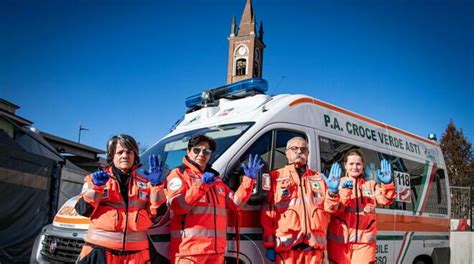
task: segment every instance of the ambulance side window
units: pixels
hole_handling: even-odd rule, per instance
[[[231,168],[222,180],[233,190],[237,190],[239,186],[241,181],[241,177],[244,173],[241,165],[245,162],[248,162],[249,154],[258,154],[262,158],[265,165],[262,169],[262,173],[268,171],[268,166],[270,163],[271,156],[272,136],[272,131],[268,131],[253,143],[244,153],[239,159]]]

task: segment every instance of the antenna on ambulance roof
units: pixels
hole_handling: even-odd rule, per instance
[[[286,76],[283,75],[278,83],[275,87],[274,91],[275,93],[281,83],[285,80]]]

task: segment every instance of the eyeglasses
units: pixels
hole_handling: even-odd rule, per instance
[[[193,149],[192,147],[192,152],[197,155],[201,152],[202,152],[204,156],[208,156],[213,152],[209,149],[205,148],[194,147]]]
[[[290,150],[296,153],[299,150],[304,153],[305,152],[309,151],[308,150],[308,147],[302,147],[294,146],[290,146],[292,147],[288,147],[287,150]]]

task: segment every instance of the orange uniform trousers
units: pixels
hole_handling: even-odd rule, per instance
[[[329,256],[330,256],[329,261],[330,264],[349,264],[353,263],[368,264],[374,264],[376,257],[376,243],[339,243],[329,240],[327,248]]]
[[[308,264],[325,264],[324,254],[324,250],[315,249],[310,250],[290,250],[281,252],[277,252],[276,260],[276,264],[303,264],[301,263]]]
[[[147,249],[138,251],[136,253],[120,255],[122,254],[114,254],[114,252],[104,248],[97,248],[86,244],[83,247],[78,260],[76,263],[111,264],[146,264],[150,263],[149,256],[149,250]]]
[[[176,257],[175,262],[175,264],[194,264],[215,263],[217,264],[224,263],[224,255],[222,254],[204,254],[200,255],[196,255],[182,256]]]

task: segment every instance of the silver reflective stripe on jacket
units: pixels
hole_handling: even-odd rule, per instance
[[[203,229],[187,228],[183,229],[185,230],[173,231],[171,233],[171,238],[193,237],[213,237],[216,235],[216,231],[213,229]],[[219,231],[218,229],[217,233],[217,237],[221,237],[226,238],[227,236],[227,232],[225,231]]]
[[[91,226],[88,231],[86,240],[90,240],[107,242],[116,243],[122,243],[124,238],[124,233],[120,231],[108,231],[100,229],[96,229]],[[148,239],[146,231],[136,231],[138,232],[127,231],[126,238],[125,242],[138,242],[143,241]]]

